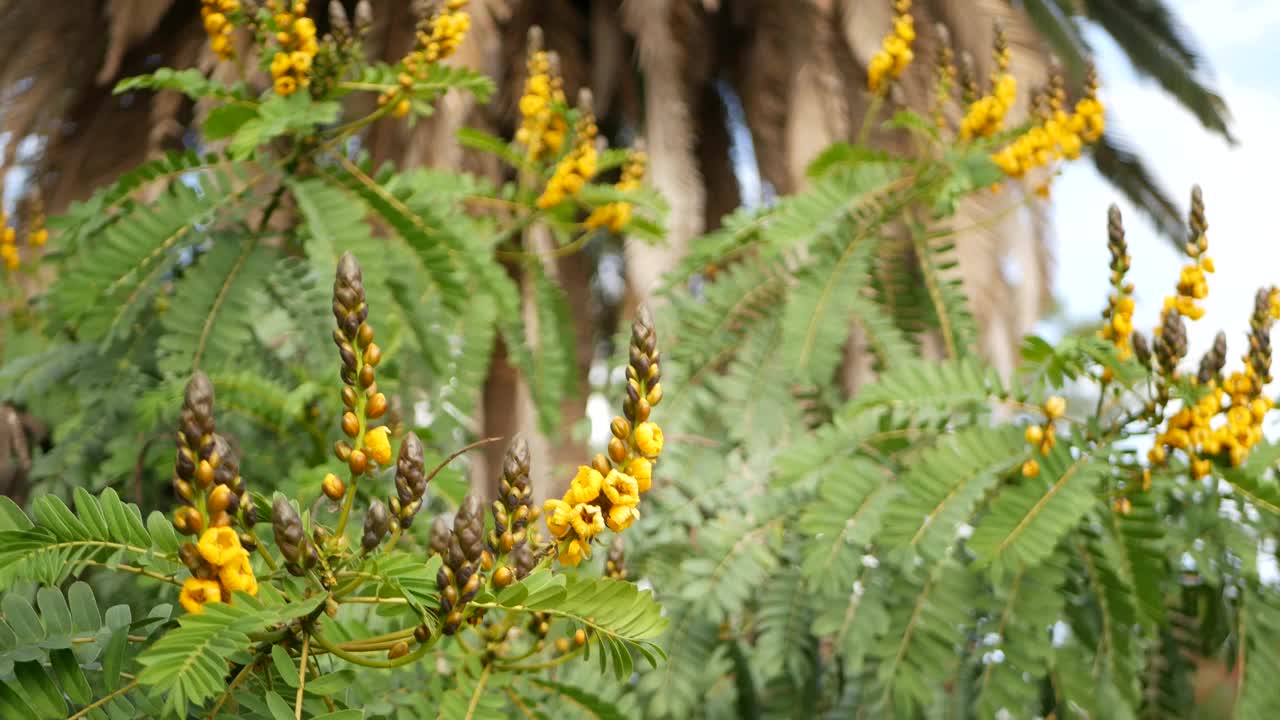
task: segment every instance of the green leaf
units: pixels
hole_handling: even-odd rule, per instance
[[[267,705],[272,716],[273,720],[292,720],[295,716],[293,709],[280,695],[272,691],[268,691],[265,696]]]
[[[596,720],[628,720],[626,716],[616,707],[602,698],[578,687],[532,677],[528,682],[534,686],[550,692],[558,697],[563,706],[571,707]]]
[[[191,705],[199,706],[225,689],[224,677],[228,660],[234,654],[248,649],[250,645],[248,633],[310,614],[323,605],[327,596],[319,594],[300,602],[270,607],[246,595],[237,594],[234,604],[210,603],[205,605],[202,613],[183,615],[179,620],[179,627],[169,632],[138,656],[142,668],[137,680],[145,687],[150,688],[154,697],[163,699],[166,710],[183,716]]]
[[[124,78],[116,84],[113,90],[114,95],[141,89],[177,91],[194,99],[208,97],[234,97],[235,93],[220,83],[212,80],[198,69],[186,69],[178,70],[165,67],[157,70],[153,73]]]
[[[1021,432],[1014,427],[996,428],[980,426],[961,430],[915,456],[899,480],[904,490],[885,512],[883,530],[877,539],[885,546],[903,551],[902,561],[909,566],[918,555],[928,561],[939,560],[952,545],[961,524],[970,522],[977,506],[1003,475],[1020,462],[1025,446]]]
[[[832,592],[847,587],[848,578],[857,574],[867,545],[875,538],[886,510],[894,507],[900,488],[894,481],[890,469],[862,457],[837,460],[829,466],[819,484],[817,496],[808,506],[797,525],[797,530],[810,536],[803,546],[803,574],[809,585],[823,592]]]
[[[1015,571],[1021,566],[1032,567],[1047,558],[1061,539],[1097,502],[1094,491],[1109,467],[1107,457],[1110,445],[1082,450],[1074,459],[1068,442],[1058,444],[1049,456],[1040,459],[1040,474],[1033,478],[1020,477],[1003,487],[990,504],[987,512],[968,541],[968,548],[976,555],[980,565],[991,565],[997,574]]]
[[[456,138],[461,146],[493,155],[514,168],[524,171],[532,169],[532,166],[522,154],[518,152],[504,139],[478,129],[464,127],[457,131]]]
[[[246,119],[231,137],[229,152],[233,158],[246,159],[260,146],[282,135],[292,132],[311,132],[316,126],[335,122],[340,114],[340,105],[333,101],[314,101],[309,93],[299,92],[286,97],[272,93],[259,105],[257,117]]]
[[[202,133],[205,139],[211,141],[224,139],[233,135],[248,121],[259,117],[258,109],[250,105],[230,104],[217,107],[210,111],[202,128]]]

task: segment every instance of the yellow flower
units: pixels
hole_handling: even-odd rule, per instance
[[[390,429],[385,426],[380,426],[367,431],[365,438],[365,446],[370,457],[381,465],[386,466],[391,463],[392,453],[388,437]]]
[[[43,227],[32,232],[28,238],[28,243],[35,247],[41,247],[47,242],[48,236],[48,230]]]
[[[663,447],[663,434],[661,428],[655,423],[646,421],[637,426],[634,432],[634,436],[637,449],[644,455],[650,458],[654,458],[661,454]]]
[[[291,65],[295,68],[298,73],[306,73],[311,68],[312,62],[312,55],[301,51],[296,51],[289,54],[289,58]]]
[[[1044,438],[1044,433],[1043,428],[1037,425],[1029,425],[1024,432],[1024,437],[1027,443],[1033,445],[1037,445],[1041,443]]]
[[[636,507],[640,500],[637,480],[630,476],[619,472],[615,469],[610,472],[603,482],[603,493],[614,506]]]
[[[247,553],[237,560],[219,568],[219,578],[223,587],[228,591],[228,595],[234,591],[244,592],[255,597],[258,592],[258,584]]]
[[[565,501],[551,498],[544,503],[543,511],[548,529],[552,536],[558,539],[564,537],[570,527],[570,518],[573,512],[573,507]]]
[[[221,13],[214,12],[204,16],[204,25],[207,32],[211,34],[219,32],[227,22],[226,16]]]
[[[12,245],[0,245],[0,259],[2,259],[6,269],[11,271],[16,269],[20,266],[21,262],[17,249]]]
[[[585,540],[577,539],[573,539],[562,548],[559,556],[559,560],[562,565],[574,567],[578,566],[584,558],[590,558],[590,549],[589,545]]]
[[[1033,478],[1039,475],[1040,469],[1038,461],[1032,458],[1024,462],[1021,468],[1021,472],[1024,477]]]
[[[615,532],[621,532],[627,528],[635,520],[639,518],[639,511],[633,506],[615,505],[610,508],[606,522],[607,526]]]
[[[605,521],[600,507],[592,504],[584,504],[580,503],[574,507],[570,516],[570,525],[576,535],[583,540],[587,540],[597,535],[605,529]]]
[[[631,460],[626,467],[626,473],[635,479],[639,492],[643,493],[648,491],[651,487],[652,475],[652,463],[649,459],[642,457],[636,457]]]
[[[1051,420],[1060,418],[1064,415],[1066,407],[1065,399],[1059,396],[1052,396],[1046,400],[1043,408],[1046,415]]]
[[[197,544],[197,548],[201,556],[208,562],[218,568],[236,561],[248,554],[241,545],[237,533],[230,527],[223,526],[209,528],[202,534]]]
[[[294,32],[304,41],[316,37],[316,27],[314,21],[307,17],[302,17],[295,21],[293,27]]]
[[[411,109],[411,102],[407,99],[401,99],[392,111],[392,116],[396,118],[401,118],[407,116]]]
[[[274,83],[274,89],[279,95],[286,96],[290,95],[296,91],[297,87],[297,82],[293,77],[287,76],[277,77]]]
[[[180,603],[189,613],[198,614],[203,611],[203,604],[210,602],[222,602],[221,588],[218,582],[213,580],[204,580],[194,577],[190,577],[185,580],[179,597]]]
[[[604,478],[599,471],[587,466],[580,466],[577,474],[572,481],[569,489],[565,497],[565,502],[572,504],[589,503],[595,501],[600,494],[604,483]]]
[[[288,74],[292,66],[291,54],[283,52],[277,52],[273,57],[271,62],[270,69],[272,76],[277,78],[282,76]]]

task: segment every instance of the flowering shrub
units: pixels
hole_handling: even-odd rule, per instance
[[[542,261],[579,250],[592,232],[661,239],[661,201],[644,186],[645,150],[603,148],[588,94],[569,107],[555,57],[532,32],[513,138],[463,130],[458,140],[505,163],[503,186],[462,174],[372,167],[354,140],[370,124],[424,118],[445,92],[492,93],[488,78],[442,62],[464,43],[471,22],[466,0],[434,3],[416,27],[414,47],[396,64],[367,63],[360,42],[372,22],[364,3],[349,20],[339,5],[321,35],[303,2],[204,0],[201,11],[212,52],[240,72],[233,83],[166,68],[122,82],[118,92],[179,91],[209,107],[200,131],[217,151],[174,155],[143,164],[57,219],[0,238],[7,276],[32,280],[3,322],[25,341],[0,370],[3,399],[42,407],[58,441],[31,462],[39,494],[28,509],[0,498],[0,715],[18,717],[537,717],[576,712],[602,717],[1176,717],[1205,714],[1269,718],[1280,631],[1280,599],[1263,569],[1275,560],[1280,449],[1262,433],[1270,412],[1270,329],[1280,310],[1277,290],[1259,291],[1240,368],[1228,371],[1225,336],[1190,370],[1185,322],[1202,320],[1212,272],[1203,199],[1193,192],[1184,267],[1149,336],[1140,332],[1120,212],[1107,215],[1111,291],[1100,327],[1055,343],[1027,338],[1016,376],[1002,379],[977,356],[979,330],[960,282],[950,221],[957,205],[1006,183],[1043,185],[1055,166],[1083,154],[1105,126],[1093,73],[1070,103],[1065,80],[1053,72],[1020,127],[1008,115],[1018,96],[1002,32],[993,47],[996,71],[986,84],[964,72],[941,37],[929,120],[907,109],[879,116],[912,65],[916,29],[907,0],[894,2],[893,28],[868,68],[868,122],[911,140],[903,154],[838,143],[812,162],[808,191],[724,219],[666,279],[656,316],[641,310],[631,326],[607,447],[575,470],[562,495],[537,502],[527,442],[511,437],[490,497],[465,487],[454,461],[499,438],[477,438],[470,422],[498,338],[527,383],[542,429],[553,429],[574,368],[562,295]],[[1216,673],[1231,678],[1226,707],[1208,705],[1200,691]],[[531,228],[549,231],[551,250],[522,242]],[[1013,207],[1042,200],[1025,191],[1002,195]],[[121,499],[115,487],[133,488],[148,514]],[[367,115],[344,115],[365,94]]]

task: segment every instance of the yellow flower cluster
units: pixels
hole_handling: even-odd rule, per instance
[[[238,591],[257,596],[258,584],[249,559],[249,553],[242,546],[238,535],[232,528],[223,526],[210,528],[204,531],[196,547],[201,558],[212,568],[211,577],[192,576],[183,583],[179,601],[189,613],[202,613],[204,604],[210,602],[230,602],[233,592]]]
[[[0,232],[0,257],[6,270],[12,271],[17,269],[21,263],[20,257],[16,245],[16,232],[14,228],[7,225],[7,219],[4,213],[0,211],[0,227],[4,227]]]
[[[893,31],[883,39],[882,46],[872,57],[868,67],[868,87],[871,92],[878,93],[887,87],[886,79],[895,79],[901,76],[914,58],[911,45],[915,38],[914,22],[910,12],[911,0],[894,0],[893,5],[895,14]]]
[[[1238,466],[1244,461],[1252,447],[1262,439],[1261,422],[1273,405],[1272,401],[1261,394],[1261,388],[1250,367],[1246,366],[1246,371],[1232,373],[1219,387],[1215,386],[1193,406],[1183,408],[1169,418],[1167,428],[1157,437],[1154,447],[1148,452],[1148,458],[1154,465],[1166,461],[1168,451],[1176,449],[1184,451],[1190,459],[1192,476],[1198,479],[1210,474],[1212,457],[1225,454],[1232,466]],[[1219,414],[1225,419],[1215,427],[1211,423]]]
[[[1024,435],[1026,441],[1042,455],[1048,455],[1056,445],[1056,434],[1055,421],[1065,414],[1066,404],[1065,399],[1059,396],[1052,396],[1046,400],[1042,408],[1047,420],[1044,425],[1031,425],[1026,428]],[[1022,475],[1029,478],[1038,476],[1040,469],[1039,462],[1034,458],[1029,458],[1022,466],[1021,471]]]
[[[540,33],[530,33],[531,49],[527,62],[528,75],[523,94],[519,102],[521,122],[515,136],[516,143],[525,148],[528,159],[535,161],[558,154],[562,148],[568,129],[562,114],[556,111],[556,104],[563,106],[566,102],[561,79],[555,69],[552,56],[535,45],[535,39],[540,37]]]
[[[307,16],[307,0],[297,0],[291,4],[281,0],[268,0],[267,8],[271,10],[276,31],[275,37],[281,49],[272,56],[270,67],[275,91],[281,96],[289,96],[299,89],[308,87],[310,83],[310,73],[313,60],[318,51],[315,22]]]
[[[605,227],[615,233],[620,232],[632,218],[632,204],[625,202],[609,202],[593,210],[584,223],[587,228],[594,229]],[[638,188],[644,176],[648,155],[642,150],[636,150],[629,154],[628,161],[623,169],[621,179],[614,185],[617,190],[626,191]]]
[[[1189,457],[1192,476],[1198,479],[1208,475],[1212,466],[1211,458],[1224,456],[1231,466],[1239,466],[1244,462],[1252,448],[1263,439],[1262,422],[1275,403],[1262,392],[1269,380],[1270,354],[1269,339],[1272,323],[1280,317],[1280,290],[1272,288],[1259,293],[1250,325],[1250,351],[1243,356],[1244,370],[1234,372],[1219,384],[1216,380],[1209,380],[1208,392],[1195,403],[1181,409],[1170,417],[1165,430],[1158,435],[1148,457],[1152,464],[1163,464],[1171,450],[1182,450]]]
[[[1131,264],[1131,259],[1128,255],[1120,211],[1114,204],[1108,212],[1108,247],[1110,254],[1110,281],[1113,291],[1108,299],[1109,307],[1103,314],[1105,324],[1098,334],[1116,347],[1118,358],[1123,361],[1130,359],[1133,355],[1132,339],[1135,302],[1132,296],[1134,289],[1133,283],[1126,282],[1126,276]],[[1104,377],[1111,380],[1112,371],[1108,368]]]
[[[1016,99],[1016,80],[1008,71],[1011,58],[1011,53],[1004,35],[1003,28],[996,25],[993,55],[996,69],[992,77],[992,91],[971,103],[960,125],[959,134],[961,139],[969,139],[977,137],[987,137],[1001,130],[1006,116]]]
[[[233,56],[233,50],[230,36],[233,30],[233,23],[229,15],[240,10],[240,0],[202,0],[201,13],[204,27],[208,36],[211,48],[220,59],[226,60]]]
[[[1193,321],[1202,318],[1206,310],[1196,302],[1206,299],[1208,292],[1206,273],[1213,273],[1215,268],[1212,258],[1207,255],[1207,235],[1203,232],[1197,232],[1196,237],[1185,245],[1183,249],[1190,261],[1181,269],[1175,294],[1165,297],[1160,317],[1161,321],[1153,331],[1158,336],[1161,332],[1164,319],[1171,310],[1175,310],[1182,316]]]
[[[544,504],[543,512],[550,534],[557,540],[559,561],[565,565],[576,566],[590,556],[590,541],[607,528],[621,533],[639,517],[638,507],[641,495],[651,489],[653,466],[663,450],[664,441],[662,429],[649,419],[651,409],[660,403],[663,395],[656,334],[649,316],[643,310],[633,324],[630,348],[630,362],[627,368],[627,394],[623,404],[623,416],[614,417],[610,428],[613,436],[608,445],[608,455],[598,454],[589,466],[581,466],[562,499],[550,499]]]
[[[575,128],[575,146],[557,165],[543,192],[537,200],[537,206],[543,209],[552,208],[568,198],[576,196],[583,186],[595,175],[597,168],[598,152],[595,143],[598,128],[593,115],[585,105],[581,110],[581,116]]]
[[[1050,113],[1046,119],[991,156],[992,161],[1009,177],[1020,178],[1033,169],[1046,166],[1060,159],[1074,160],[1080,156],[1084,145],[1098,141],[1105,128],[1103,104],[1096,97],[1097,85],[1091,73],[1085,97],[1077,102],[1074,112],[1069,114],[1062,109],[1063,98],[1060,90],[1050,100]]]
[[[470,0],[448,0],[442,9],[431,18],[425,25],[420,27],[417,33],[417,50],[404,60],[409,71],[416,74],[424,70],[426,64],[445,59],[454,53],[464,40],[471,24],[470,15],[463,10]]]

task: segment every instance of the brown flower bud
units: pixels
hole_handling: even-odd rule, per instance
[[[631,431],[631,425],[624,417],[616,416],[611,423],[611,431],[614,437],[623,440],[629,439]]]
[[[615,436],[609,442],[608,447],[609,457],[615,462],[620,463],[624,461],[627,453],[626,448],[622,441]]]
[[[361,387],[366,388],[370,387],[374,382],[376,378],[375,372],[373,366],[366,365],[360,369],[359,380]]]
[[[192,572],[196,572],[203,563],[203,560],[196,546],[189,542],[185,542],[180,546],[179,553],[179,557],[182,563]]]
[[[479,496],[474,493],[468,492],[455,515],[453,531],[464,556],[468,562],[475,562],[479,561],[484,550],[483,535],[484,529],[483,504]]]
[[[558,652],[562,654],[567,653],[570,648],[570,644],[568,638],[561,637],[556,640],[555,645]]]
[[[370,419],[376,419],[382,417],[386,411],[388,405],[386,396],[379,391],[369,398],[365,411],[366,417]]]
[[[355,438],[359,432],[359,420],[353,412],[348,411],[343,414],[341,422],[341,427],[344,434],[351,438]]]
[[[442,515],[437,515],[434,519],[432,525],[429,542],[429,546],[431,553],[441,556],[443,558],[447,555],[452,534],[446,518]]]
[[[371,503],[366,515],[361,543],[364,551],[369,552],[376,548],[381,542],[388,529],[390,517],[386,507],[381,501],[375,499]]]
[[[363,356],[365,364],[371,367],[376,367],[379,363],[382,356],[382,352],[379,346],[375,343],[369,343],[365,349]]]
[[[368,346],[373,342],[374,336],[374,330],[369,324],[363,324],[358,328],[357,340],[361,346]]]
[[[362,450],[357,449],[351,451],[348,461],[348,465],[352,473],[358,475],[362,474],[368,469],[368,461],[366,455]]]
[[[351,446],[345,441],[339,441],[335,442],[334,447],[335,456],[342,462],[347,462],[352,451]]]
[[[602,454],[598,453],[593,457],[592,464],[592,468],[603,475],[607,476],[612,467],[607,457]]]
[[[239,538],[241,545],[246,551],[252,553],[257,549],[258,543],[255,535],[247,532],[240,533]]]
[[[498,568],[493,575],[493,581],[495,586],[499,588],[504,588],[512,584],[515,580],[514,574],[509,567],[504,566]]]
[[[191,501],[194,496],[194,490],[189,482],[181,479],[175,479],[173,484],[176,494],[182,499],[186,501]]]
[[[388,659],[393,660],[402,657],[408,653],[408,643],[401,641],[393,645],[388,652]]]
[[[348,386],[344,386],[341,393],[343,404],[348,409],[354,409],[358,399],[358,395],[354,389]]]

